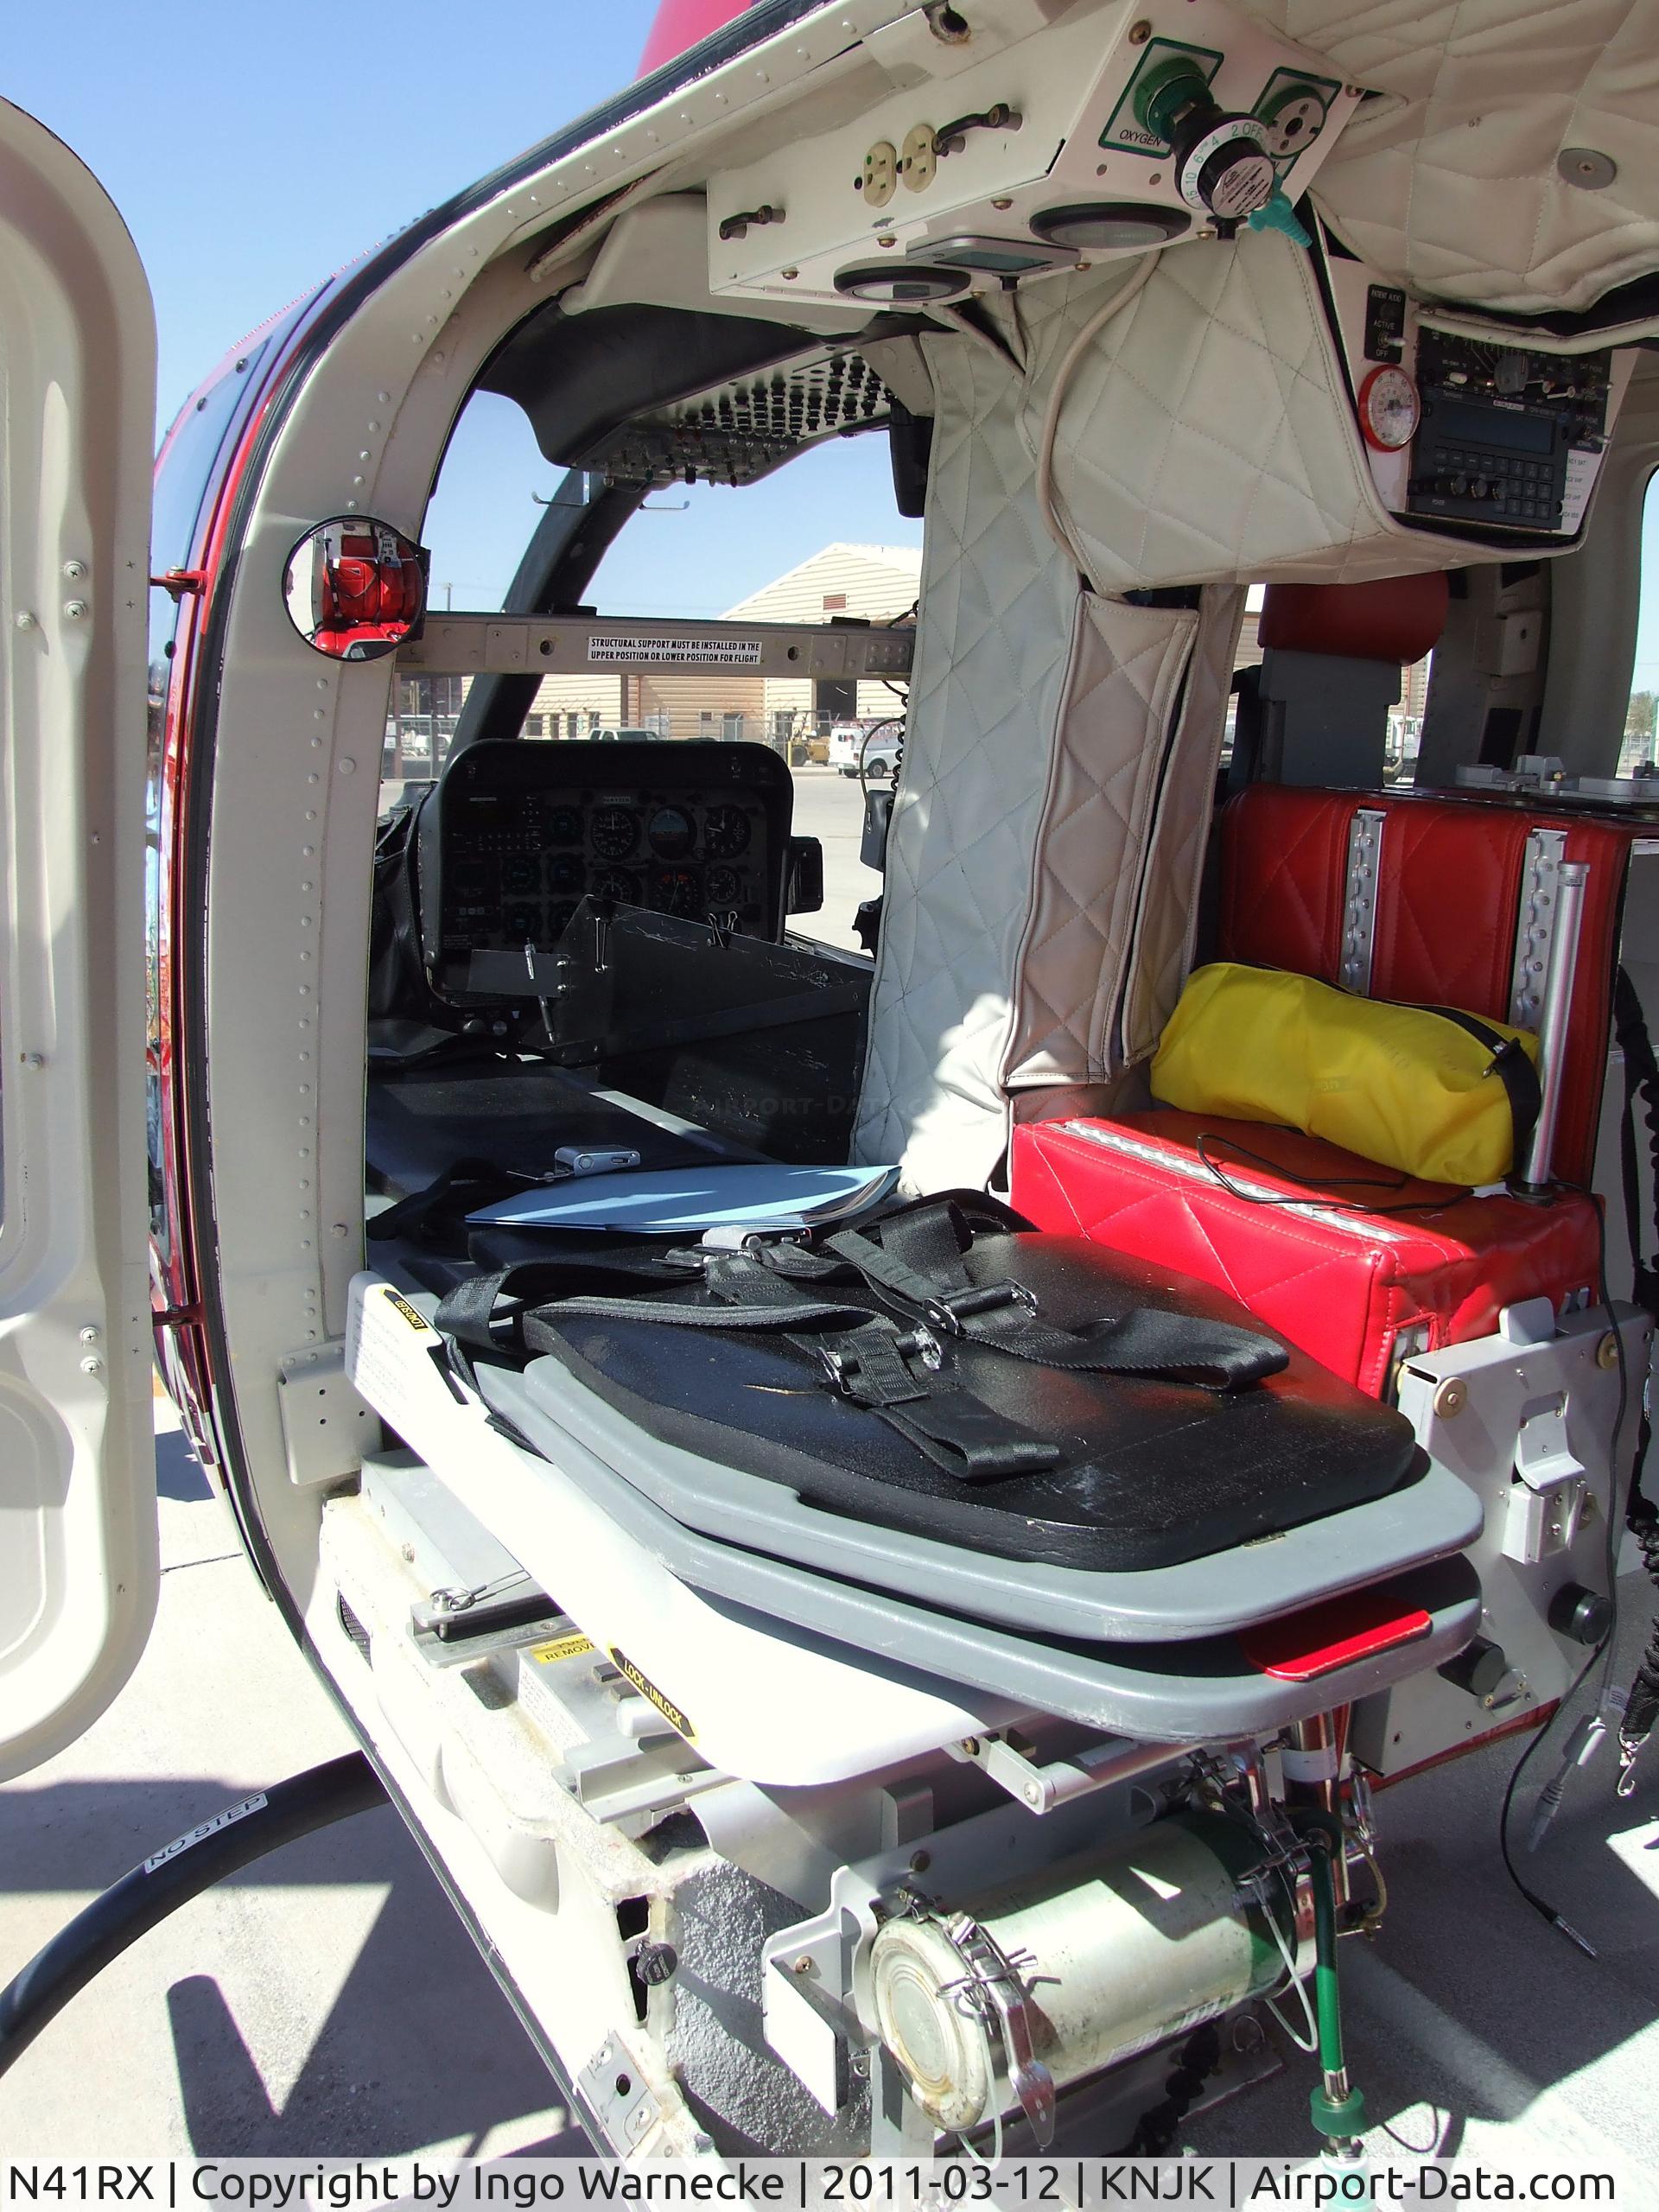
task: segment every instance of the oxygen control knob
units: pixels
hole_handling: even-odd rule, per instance
[[[1179,143],[1175,149],[1179,188],[1188,205],[1208,211],[1218,222],[1237,225],[1268,204],[1277,186],[1277,170],[1266,149],[1263,127],[1252,117],[1217,111],[1189,153]]]
[[[1268,147],[1268,128],[1255,116],[1223,111],[1211,96],[1205,79],[1190,60],[1181,57],[1150,71],[1135,97],[1136,113],[1146,128],[1169,143],[1179,193],[1188,206],[1214,216],[1218,223],[1235,227],[1269,203],[1278,185],[1277,169]]]

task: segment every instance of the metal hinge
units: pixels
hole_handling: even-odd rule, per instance
[[[204,589],[207,581],[207,572],[175,568],[148,578],[150,586],[164,589],[177,603],[186,594],[199,594]]]

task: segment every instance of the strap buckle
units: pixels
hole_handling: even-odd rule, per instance
[[[1039,1305],[1033,1294],[1022,1285],[1008,1280],[992,1284],[973,1287],[955,1292],[934,1294],[923,1306],[927,1319],[947,1334],[960,1338],[970,1333],[964,1324],[974,1318],[1017,1304],[1027,1315],[1035,1316]]]
[[[863,1365],[856,1352],[840,1351],[819,1340],[813,1346],[830,1385],[840,1395],[851,1398],[859,1397],[858,1381]],[[936,1335],[921,1324],[892,1340],[892,1348],[905,1361],[916,1357],[930,1371],[938,1371],[944,1365],[944,1351]]]
[[[845,1356],[820,1343],[814,1347],[829,1382],[841,1395],[851,1397],[854,1394],[854,1380],[860,1366],[856,1357]]]

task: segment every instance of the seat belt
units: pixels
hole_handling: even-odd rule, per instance
[[[983,1403],[953,1371],[942,1338],[954,1338],[1049,1368],[1175,1381],[1212,1390],[1231,1390],[1284,1368],[1288,1355],[1272,1339],[1238,1326],[1142,1309],[1069,1329],[1043,1322],[1033,1294],[1017,1283],[974,1284],[963,1262],[976,1214],[995,1229],[1015,1217],[993,1201],[945,1198],[901,1205],[860,1232],[834,1234],[819,1251],[751,1238],[743,1250],[675,1249],[629,1272],[626,1284],[602,1268],[537,1262],[461,1284],[441,1305],[435,1322],[475,1389],[468,1355],[555,1350],[559,1323],[582,1319],[647,1322],[663,1327],[775,1334],[817,1363],[825,1386],[877,1414],[955,1478],[972,1481],[1042,1471],[1059,1463],[1058,1446]],[[908,1310],[899,1316],[836,1300],[831,1286],[851,1276]],[[643,1276],[660,1285],[700,1281],[709,1304],[628,1295]]]
[[[976,1480],[1044,1471],[1059,1462],[1058,1446],[983,1404],[948,1374],[927,1371],[939,1358],[938,1345],[925,1329],[905,1330],[886,1314],[799,1290],[747,1253],[673,1252],[618,1281],[617,1270],[531,1262],[461,1284],[442,1300],[434,1319],[458,1373],[476,1391],[474,1355],[521,1356],[556,1350],[557,1323],[567,1320],[638,1321],[670,1328],[775,1335],[817,1362],[823,1385],[886,1421],[943,1469],[961,1479]],[[664,1287],[699,1284],[719,1303],[700,1305],[627,1295],[643,1279]],[[569,1290],[573,1276],[607,1277],[617,1288]],[[555,1285],[567,1294],[547,1298]]]
[[[830,1235],[824,1246],[876,1287],[917,1308],[931,1327],[1041,1366],[1076,1371],[1174,1379],[1211,1390],[1230,1391],[1282,1370],[1288,1360],[1284,1348],[1257,1331],[1151,1308],[1133,1307],[1122,1316],[1092,1320],[1076,1329],[1043,1322],[1033,1294],[1014,1281],[976,1285],[965,1269],[962,1215],[953,1200],[924,1201],[876,1221],[868,1229]]]

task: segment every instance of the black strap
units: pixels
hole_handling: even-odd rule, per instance
[[[830,1233],[817,1249],[753,1238],[743,1251],[676,1250],[614,1264],[561,1261],[524,1265],[462,1282],[442,1301],[435,1321],[458,1369],[473,1385],[472,1354],[516,1357],[558,1347],[562,1325],[574,1319],[645,1322],[666,1328],[776,1335],[817,1362],[827,1388],[877,1414],[957,1478],[974,1481],[1044,1471],[1059,1463],[1059,1446],[986,1404],[966,1388],[948,1354],[947,1339],[960,1339],[1037,1364],[1086,1372],[1155,1376],[1228,1390],[1283,1369],[1287,1354],[1256,1331],[1143,1308],[1072,1330],[1042,1321],[1033,1295],[1014,1281],[975,1284],[964,1264],[977,1219],[995,1230],[1023,1218],[978,1194],[898,1205],[866,1230]],[[901,1309],[897,1314],[834,1297],[833,1286],[853,1278]],[[694,1286],[702,1295],[680,1300],[638,1293]]]
[[[1414,1010],[1433,1014],[1452,1022],[1491,1051],[1492,1058],[1485,1074],[1497,1074],[1504,1088],[1510,1111],[1513,1133],[1512,1162],[1518,1171],[1541,1109],[1541,1085],[1537,1066],[1517,1039],[1504,1037],[1484,1020],[1462,1010],[1437,1005],[1415,1007]]]
[[[616,1293],[616,1301],[605,1309],[613,1313],[628,1294],[645,1284],[662,1288],[696,1282],[701,1271],[697,1264],[675,1253],[652,1250],[612,1260],[571,1255],[556,1261],[524,1262],[461,1281],[441,1300],[432,1325],[445,1340],[452,1366],[474,1390],[474,1354],[523,1358],[529,1355],[523,1328],[525,1316],[550,1299],[569,1294],[573,1283],[580,1282],[585,1289]],[[648,1310],[659,1319],[664,1309],[653,1300]]]
[[[942,1363],[936,1341],[926,1331],[903,1325],[888,1314],[817,1296],[790,1279],[804,1264],[812,1278],[844,1271],[788,1246],[760,1246],[708,1261],[702,1280],[714,1303],[699,1305],[575,1295],[526,1315],[525,1340],[533,1345],[543,1331],[573,1318],[627,1319],[727,1332],[772,1332],[817,1363],[824,1384],[888,1422],[937,1464],[960,1479],[978,1480],[1039,1471],[1058,1463],[1058,1447],[975,1398]],[[782,1255],[782,1270],[771,1263]]]
[[[454,1221],[480,1206],[525,1188],[530,1178],[512,1175],[487,1159],[470,1157],[455,1161],[428,1185],[409,1194],[365,1221],[365,1236],[372,1242],[410,1235],[428,1236],[437,1228],[452,1226]]]
[[[1216,1390],[1233,1390],[1284,1370],[1288,1357],[1282,1346],[1257,1331],[1160,1309],[1132,1307],[1121,1316],[1095,1319],[1077,1327],[1059,1327],[1042,1321],[1034,1295],[1014,1281],[976,1284],[963,1264],[968,1236],[957,1208],[948,1201],[923,1204],[861,1231],[841,1232],[826,1239],[827,1249],[880,1288],[917,1310],[932,1328],[1043,1366],[1074,1371],[1168,1378]]]

